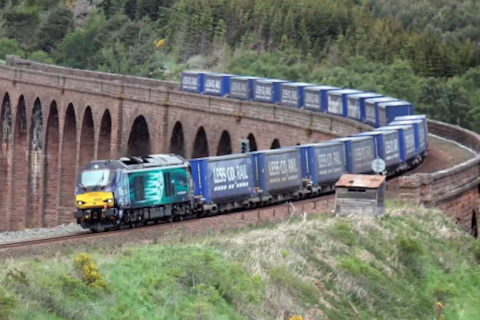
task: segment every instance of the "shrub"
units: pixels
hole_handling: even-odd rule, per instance
[[[471,250],[474,255],[474,256],[477,261],[477,263],[480,263],[480,239],[475,239],[477,240],[473,241],[470,247]]]
[[[0,289],[0,319],[10,319],[15,309],[15,302],[16,302],[13,296],[9,295],[2,290],[4,289]]]
[[[98,268],[94,263],[89,255],[85,253],[81,253],[74,261],[75,265],[80,272],[82,276],[82,280],[90,286],[103,289],[106,288],[107,284],[102,278],[98,270]]]

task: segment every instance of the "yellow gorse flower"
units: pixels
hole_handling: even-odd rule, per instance
[[[162,47],[165,43],[165,39],[160,39],[156,41],[155,44],[157,48]]]
[[[91,258],[88,254],[83,253],[73,260],[78,270],[80,270],[82,274],[82,280],[89,285],[93,287],[102,288],[106,288],[106,282],[102,278],[98,271],[98,267],[94,263]]]
[[[295,315],[297,316],[293,316],[288,319],[290,320],[303,320],[303,317],[300,315]]]

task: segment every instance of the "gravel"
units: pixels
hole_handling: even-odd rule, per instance
[[[18,242],[32,240],[73,235],[81,233],[90,233],[91,231],[83,229],[75,223],[70,223],[57,226],[53,228],[41,228],[27,229],[19,231],[10,231],[0,232],[0,245],[2,244]]]

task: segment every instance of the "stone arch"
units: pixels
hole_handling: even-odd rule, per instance
[[[151,153],[150,139],[150,135],[148,125],[144,116],[140,115],[135,120],[132,126],[129,138],[128,145],[128,155],[137,155],[135,156],[147,155]]]
[[[473,209],[475,210],[472,210],[471,228],[471,233],[474,238],[478,238],[478,228],[477,213],[477,209]]]
[[[251,152],[258,151],[258,149],[255,137],[252,132],[247,137],[247,138],[249,141],[249,148]]]
[[[10,169],[9,151],[13,141],[11,110],[11,106],[9,94],[7,93],[3,96],[0,118],[0,124],[1,128],[0,133],[0,143],[1,141],[0,157],[1,161],[0,166],[0,181],[3,181],[0,185],[0,230],[7,230],[9,222],[9,216],[10,210],[8,210],[8,193],[9,189],[8,176]]]
[[[185,143],[184,138],[183,127],[181,122],[177,121],[172,131],[172,135],[171,135],[169,152],[172,153],[185,157]]]
[[[271,145],[270,149],[277,149],[281,148],[280,143],[278,139],[274,139]]]
[[[197,158],[208,157],[209,155],[209,149],[208,142],[205,130],[203,126],[201,126],[197,131],[194,143],[192,154],[192,158]]]
[[[218,144],[217,151],[217,156],[232,154],[232,144],[230,135],[228,131],[224,130],[221,135],[221,137]]]
[[[25,100],[23,96],[20,96],[18,103],[15,119],[13,159],[12,166],[12,190],[10,228],[12,230],[20,230],[25,228],[26,224],[26,200],[25,193],[27,189],[27,176],[25,170],[27,166],[27,150],[28,146],[27,141],[27,136],[28,132],[26,110]]]
[[[79,166],[79,170],[86,164],[93,160],[94,160],[94,149],[95,145],[94,140],[94,126],[92,112],[90,107],[88,106],[85,110],[83,119],[82,124],[81,132],[79,154],[80,152]]]
[[[77,127],[75,110],[72,104],[69,104],[66,111],[63,131],[61,164],[60,169],[60,185],[59,183],[60,193],[59,218],[58,220],[60,224],[73,222],[74,197],[76,178],[77,138]]]
[[[37,98],[34,103],[31,119],[29,137],[29,147],[28,164],[27,168],[28,172],[28,178],[26,223],[27,228],[32,226],[37,227],[42,226],[38,223],[41,216],[41,182],[43,178],[43,157],[44,153],[43,146],[43,125],[42,108],[40,100]]]
[[[46,129],[45,143],[44,174],[45,179],[44,184],[45,191],[44,192],[44,214],[41,220],[41,225],[45,227],[48,226],[52,227],[56,225],[58,220],[57,201],[58,186],[57,184],[59,165],[59,145],[60,141],[59,120],[59,116],[56,103],[54,100],[50,106]]]
[[[97,159],[110,159],[111,155],[111,132],[112,124],[110,112],[107,108],[104,113],[102,117],[100,129],[98,146],[97,155]]]

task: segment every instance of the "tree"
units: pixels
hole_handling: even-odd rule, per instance
[[[34,61],[41,63],[48,64],[55,64],[55,62],[46,52],[40,51],[36,51],[32,53],[28,56],[28,58],[29,60]]]
[[[11,6],[7,6],[2,13],[2,19],[4,22],[4,26],[2,29],[2,36],[16,40],[21,48],[25,50],[31,50],[36,45],[35,40],[35,34],[40,24],[40,18],[38,9],[30,7],[20,6],[15,7]]]
[[[109,44],[106,42],[94,41],[100,31],[107,23],[104,15],[101,13],[99,14],[91,14],[86,23],[85,28],[78,28],[73,32],[68,34],[61,43],[59,43],[56,49],[52,54],[58,63],[65,66],[84,69],[96,69],[98,66],[96,59],[96,54],[100,51],[102,47]]]
[[[73,15],[71,11],[65,6],[59,4],[49,15],[45,23],[41,26],[38,37],[38,47],[42,50],[48,53],[52,51],[58,43],[62,41],[65,36],[68,32],[73,26]]]
[[[134,20],[136,18],[137,10],[137,0],[126,0],[124,6],[124,13],[130,20]]]
[[[7,55],[9,54],[18,56],[22,57],[26,57],[24,51],[19,48],[18,43],[14,40],[12,39],[0,38],[0,60],[5,60]]]
[[[414,73],[407,61],[401,60],[396,60],[392,66],[386,71],[384,81],[385,85],[384,85],[386,92],[395,97],[398,98],[413,102],[418,101],[420,95],[421,89],[421,83]]]

